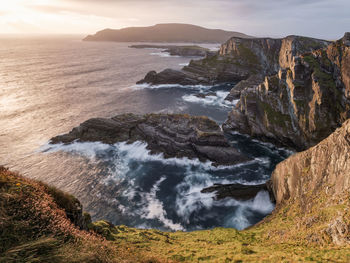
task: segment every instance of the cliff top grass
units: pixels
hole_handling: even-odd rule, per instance
[[[350,247],[346,246],[340,247],[328,243],[327,239],[321,244],[310,241],[306,237],[322,228],[323,224],[339,210],[345,207],[326,207],[322,213],[324,221],[309,228],[305,225],[299,226],[303,221],[298,205],[290,204],[277,211],[261,223],[249,229],[242,231],[225,228],[216,228],[211,230],[188,232],[164,232],[156,230],[145,230],[132,228],[124,226],[115,226],[105,221],[92,222],[88,227],[94,232],[81,231],[69,221],[64,210],[57,204],[54,197],[50,194],[55,188],[48,191],[45,184],[26,179],[1,167],[0,172],[0,262],[237,262],[347,262],[350,258]],[[77,199],[59,191],[61,206]]]

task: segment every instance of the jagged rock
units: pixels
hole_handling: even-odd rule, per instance
[[[230,146],[219,126],[213,121],[206,117],[196,117],[187,115],[175,114],[149,114],[145,115],[123,114],[110,119],[98,118],[90,119],[73,129],[70,133],[58,136],[51,139],[51,143],[71,143],[77,140],[81,142],[90,141],[99,141],[104,143],[113,144],[119,142],[126,142],[131,143],[137,141],[142,141],[148,144],[147,148],[153,153],[163,153],[165,158],[177,157],[179,158],[186,157],[191,159],[197,158],[201,161],[211,161],[215,165],[228,165],[251,160]]]
[[[258,75],[253,75],[248,78],[247,80],[243,80],[241,81],[231,89],[231,90],[228,96],[224,99],[232,102],[234,100],[239,100],[241,95],[241,92],[245,89],[249,88],[253,88],[259,85],[263,81],[264,77],[262,75],[256,74]]]
[[[155,71],[151,71],[146,75],[144,79],[137,82],[137,84],[139,84],[150,83],[154,85],[165,84],[169,84],[190,85],[195,85],[198,83],[196,79],[194,79],[190,76],[181,71],[177,70],[169,69],[167,69],[159,73]]]
[[[284,56],[288,56],[291,54],[296,54],[300,51],[304,52],[323,47],[328,42],[316,39],[291,36],[284,39],[258,38],[253,38],[249,39],[234,37],[229,40],[221,46],[220,51],[215,54],[208,54],[204,59],[198,60],[192,60],[189,65],[184,67],[181,71],[181,76],[178,72],[178,76],[184,79],[190,79],[196,84],[210,85],[231,82],[235,82],[248,79],[252,75],[260,74],[263,75],[269,75],[276,74],[279,69],[279,63],[281,48],[285,42],[292,41],[289,39],[299,39],[293,42],[299,42],[308,43],[307,47],[294,49]],[[157,74],[161,75],[162,84],[173,84],[172,78],[166,80],[164,71]],[[158,84],[148,77],[139,82],[143,83]]]
[[[223,127],[225,131],[235,130],[255,137],[299,150],[303,150],[316,144],[330,134],[350,116],[350,91],[350,48],[346,45],[347,39],[346,34],[343,39],[330,44],[329,42],[300,37],[288,37],[282,41],[278,62],[279,70],[277,74],[266,76],[264,81],[254,86],[249,85],[241,91],[240,101],[232,111]]]
[[[213,186],[205,188],[200,192],[205,193],[210,193],[214,192],[215,194],[215,198],[218,200],[226,198],[233,198],[237,200],[241,200],[243,201],[252,199],[261,191],[267,191],[270,193],[270,197],[273,202],[274,198],[273,194],[267,184],[253,185],[231,184],[214,184]]]

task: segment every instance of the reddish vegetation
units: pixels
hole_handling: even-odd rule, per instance
[[[0,262],[116,262],[145,262],[141,259],[141,255],[136,255],[126,247],[117,247],[107,241],[102,237],[92,232],[81,230],[79,226],[75,225],[69,220],[65,211],[67,207],[71,209],[76,206],[77,200],[73,197],[58,190],[42,183],[27,179],[16,173],[11,172],[4,167],[0,167]]]

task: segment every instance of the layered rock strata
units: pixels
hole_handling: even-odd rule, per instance
[[[261,83],[247,83],[246,87],[240,91],[240,101],[232,111],[223,127],[225,131],[235,130],[261,139],[270,141],[299,150],[304,150],[316,144],[330,134],[350,116],[350,87],[349,76],[350,59],[349,32],[342,39],[320,49],[318,43],[304,42],[303,38],[287,38],[283,40],[278,59],[279,69],[278,74],[267,75]],[[314,51],[306,52],[308,46]]]
[[[250,160],[234,148],[231,147],[220,128],[215,122],[206,117],[199,117],[177,114],[149,114],[145,115],[123,114],[114,117],[110,119],[100,118],[96,118],[88,120],[77,127],[67,134],[52,138],[51,143],[71,143],[75,141],[85,142],[98,141],[109,144],[113,144],[119,142],[125,142],[132,143],[136,141],[142,141],[147,143],[147,147],[151,152],[151,154],[163,153],[165,158],[177,157],[178,158],[186,157],[192,159],[197,158],[201,161],[209,161],[216,165],[229,165]]]
[[[275,216],[283,214],[287,217],[293,218],[294,222],[293,227],[290,231],[298,232],[312,242],[322,243],[330,241],[338,245],[350,243],[350,214],[349,210],[350,168],[350,120],[343,122],[345,123],[327,138],[315,146],[303,152],[296,154],[279,164],[278,164],[271,177],[272,187],[276,200],[276,207]]]

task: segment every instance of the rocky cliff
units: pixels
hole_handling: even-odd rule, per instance
[[[110,144],[121,142],[131,143],[137,141],[147,142],[147,148],[154,154],[162,153],[165,158],[177,157],[178,158],[186,157],[192,159],[197,158],[201,161],[210,161],[215,165],[228,165],[250,160],[229,144],[219,126],[213,121],[206,117],[199,117],[177,114],[149,114],[145,115],[125,114],[121,114],[110,119],[98,118],[90,119],[73,129],[70,133],[58,136],[51,139],[51,143],[71,143],[77,140],[82,142],[91,141],[98,141]]]
[[[270,75],[277,74],[280,67],[280,62],[281,58],[280,54],[284,52],[283,56],[284,58],[281,63],[288,65],[291,56],[311,51],[315,49],[325,47],[328,43],[327,41],[303,37],[291,36],[284,39],[258,38],[253,38],[247,39],[245,38],[233,37],[222,45],[219,51],[215,54],[209,54],[206,58],[199,60],[192,60],[189,65],[178,71],[173,70],[171,75],[172,79],[167,80],[165,72],[170,71],[168,70],[158,73],[153,79],[145,78],[138,83],[165,84],[170,84],[174,83],[173,79],[177,78],[179,82],[184,83],[185,78],[189,85],[198,84],[204,84],[209,85],[228,82],[235,82],[248,79],[250,76],[258,74],[263,75]]]
[[[349,57],[350,48],[349,43],[350,36],[348,32],[341,40],[329,44],[324,41],[313,41],[309,39],[300,37],[288,37],[282,40],[281,47],[279,51],[278,59],[270,60],[278,63],[270,64],[279,69],[277,74],[267,74],[262,82],[250,82],[240,90],[240,101],[232,111],[223,127],[225,131],[235,130],[264,140],[268,140],[286,146],[290,146],[300,151],[316,144],[330,134],[346,120],[350,115],[349,86],[349,68],[350,64]],[[226,52],[227,48],[221,52]]]
[[[272,175],[271,179],[277,206],[275,214],[284,214],[284,217],[289,217],[294,220],[294,224],[289,231],[298,233],[311,242],[323,243],[331,241],[336,244],[349,244],[350,240],[350,213],[349,209],[350,169],[350,120],[346,120],[341,128],[339,128],[327,138],[320,143],[306,151],[294,155],[278,165]]]

